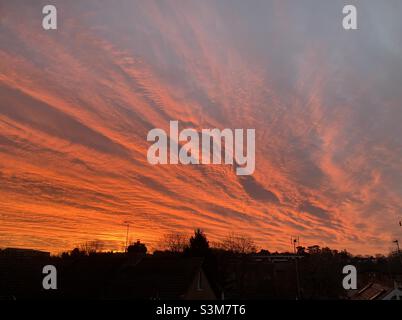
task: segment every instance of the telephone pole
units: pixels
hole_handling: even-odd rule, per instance
[[[396,243],[397,249],[397,254],[401,254],[400,253],[399,241],[397,240],[396,240],[392,242]]]
[[[127,252],[129,237],[129,233],[130,223],[127,221],[124,223],[127,224],[126,238],[125,247],[125,252]]]

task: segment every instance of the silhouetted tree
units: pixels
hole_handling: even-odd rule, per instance
[[[203,257],[207,256],[210,252],[209,241],[208,241],[206,236],[202,230],[200,229],[196,229],[193,236],[190,238],[189,242],[189,246],[185,251],[186,254],[191,256],[198,257]]]
[[[99,252],[103,250],[105,245],[103,241],[99,240],[95,240],[91,241],[88,241],[82,244],[80,247],[79,251],[80,251],[88,255],[93,254],[97,252]]]
[[[75,258],[81,257],[86,255],[86,253],[79,250],[79,248],[74,248],[73,250],[69,251],[62,252],[61,257],[62,259]]]
[[[249,237],[245,235],[230,233],[219,245],[219,247],[227,251],[234,253],[246,254],[255,253],[256,251],[256,246],[253,240]]]
[[[73,257],[78,257],[82,255],[81,250],[80,252],[79,248],[75,248],[71,251],[70,256]]]
[[[298,246],[296,249],[297,254],[300,255],[305,255],[306,253],[306,248],[302,246]]]
[[[349,260],[349,254],[346,252],[333,250],[327,247],[321,248],[317,246],[312,246],[308,248],[309,252],[300,260],[299,269],[301,280],[301,286],[304,299],[338,299],[344,296],[345,292],[341,285],[343,277],[342,268],[346,265],[350,263],[357,266],[357,263],[351,263]],[[360,273],[362,268],[359,266]]]
[[[147,250],[147,249],[146,245],[142,243],[138,240],[136,240],[138,241],[128,246],[127,251],[128,253],[133,254],[146,254]]]
[[[174,253],[182,253],[188,246],[187,240],[187,236],[183,233],[175,232],[170,233],[164,234],[159,242],[159,247],[163,250],[165,250]]]

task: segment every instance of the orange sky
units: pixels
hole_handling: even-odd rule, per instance
[[[41,5],[19,0],[0,3],[0,247],[27,247],[59,252],[93,239],[104,240],[110,249],[121,249],[125,240],[125,220],[131,223],[131,240],[141,239],[152,249],[162,234],[171,231],[191,232],[195,227],[203,228],[211,241],[218,241],[231,232],[247,233],[261,247],[271,250],[290,250],[290,236],[300,236],[302,246],[317,244],[359,253],[387,253],[401,233],[398,222],[402,217],[402,131],[401,92],[402,44],[396,31],[401,24],[390,8],[383,12],[389,24],[380,24],[371,13],[377,8],[369,1],[363,11],[368,17],[361,32],[346,35],[338,26],[337,4],[322,5],[322,16],[312,21],[309,7],[277,0],[246,5],[240,1],[179,1],[137,1],[119,0],[119,6],[107,1],[55,1],[59,14],[59,31],[44,32],[41,28]],[[154,127],[168,129],[170,119],[194,128],[256,128],[256,170],[253,176],[239,178],[229,166],[152,166],[147,163],[147,132]],[[396,1],[393,9],[402,9]]]

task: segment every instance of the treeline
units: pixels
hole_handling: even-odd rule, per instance
[[[240,233],[230,232],[222,241],[214,242],[210,242],[202,229],[196,229],[191,236],[185,233],[179,232],[170,232],[166,233],[159,239],[153,252],[157,254],[164,253],[195,255],[203,256],[209,251],[217,252],[222,251],[234,254],[246,255],[251,254],[274,255],[284,255],[295,254],[303,256],[320,254],[324,256],[330,255],[334,257],[338,256],[352,258],[359,260],[375,260],[379,261],[390,258],[398,257],[399,253],[395,251],[390,252],[387,256],[382,254],[372,255],[353,255],[346,250],[338,250],[327,247],[322,247],[315,245],[307,247],[301,246],[297,246],[294,250],[281,252],[275,251],[272,252],[267,249],[262,248],[258,248],[254,240],[248,236]],[[119,253],[120,251],[110,250],[108,244],[101,240],[88,241],[82,244],[70,251],[63,252],[60,256],[77,255],[89,255],[97,253]],[[136,242],[132,242],[122,251],[131,253],[151,253],[147,245],[139,240],[134,241]]]
[[[197,228],[192,236],[179,232],[172,232],[166,233],[160,238],[154,251],[157,253],[166,252],[177,254],[183,253],[193,255],[204,255],[210,250],[221,250],[238,254],[251,254],[257,252],[257,247],[252,238],[245,235],[233,233],[229,233],[222,241],[210,243],[204,231]],[[75,248],[71,251],[63,252],[60,256],[65,257],[71,255],[91,255],[97,253],[112,253],[117,251],[106,250],[108,244],[101,240],[94,240],[92,241],[88,241]],[[139,240],[131,243],[125,248],[125,252],[134,253],[149,253],[147,246]],[[269,252],[266,250],[260,250],[263,252]]]
[[[56,298],[73,297],[101,299],[107,296],[108,289],[125,269],[141,265],[141,261],[150,260],[159,261],[181,261],[185,259],[202,258],[203,263],[202,267],[217,298],[223,296],[228,299],[346,299],[347,292],[342,288],[343,268],[347,265],[354,265],[358,271],[358,288],[364,287],[368,282],[380,282],[392,287],[393,281],[402,280],[402,262],[400,253],[394,253],[387,256],[355,256],[345,251],[340,251],[325,247],[311,246],[306,248],[301,246],[295,248],[294,252],[270,252],[265,249],[258,249],[253,240],[246,236],[232,233],[218,243],[210,243],[205,233],[198,228],[191,236],[180,233],[169,233],[162,236],[157,249],[150,253],[146,245],[139,240],[129,244],[124,251],[114,252],[106,250],[107,244],[97,240],[87,242],[58,256],[35,255],[33,258],[28,251],[12,256],[4,250],[0,252],[0,281],[3,285],[0,295],[7,296]],[[37,288],[41,281],[43,266],[50,264],[56,266],[58,271],[60,289],[55,292],[47,292]]]
[[[265,249],[258,250],[253,240],[249,237],[232,233],[219,243],[210,243],[205,233],[198,228],[191,237],[181,233],[170,233],[163,235],[158,244],[158,249],[149,254],[146,245],[139,240],[129,245],[124,253],[102,252],[103,248],[102,244],[97,241],[87,243],[72,251],[63,254],[61,258],[73,259],[77,257],[106,256],[135,257],[142,256],[180,258],[203,257],[205,261],[203,267],[218,297],[221,292],[225,292],[226,298],[245,299],[345,299],[347,292],[342,288],[343,267],[350,264],[355,266],[359,272],[358,281],[360,288],[372,281],[378,281],[392,286],[393,280],[402,278],[402,263],[400,255],[392,253],[388,256],[355,256],[345,250],[339,251],[327,247],[311,246],[306,248],[301,246],[295,248],[295,252],[271,252]]]

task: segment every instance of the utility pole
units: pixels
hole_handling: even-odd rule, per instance
[[[399,256],[400,252],[399,242],[400,241],[396,240],[392,242],[396,243],[397,249],[397,253]]]
[[[129,230],[130,226],[129,222],[124,222],[127,223],[127,227],[126,238],[125,248],[125,252],[127,252],[128,247],[129,235]]]

